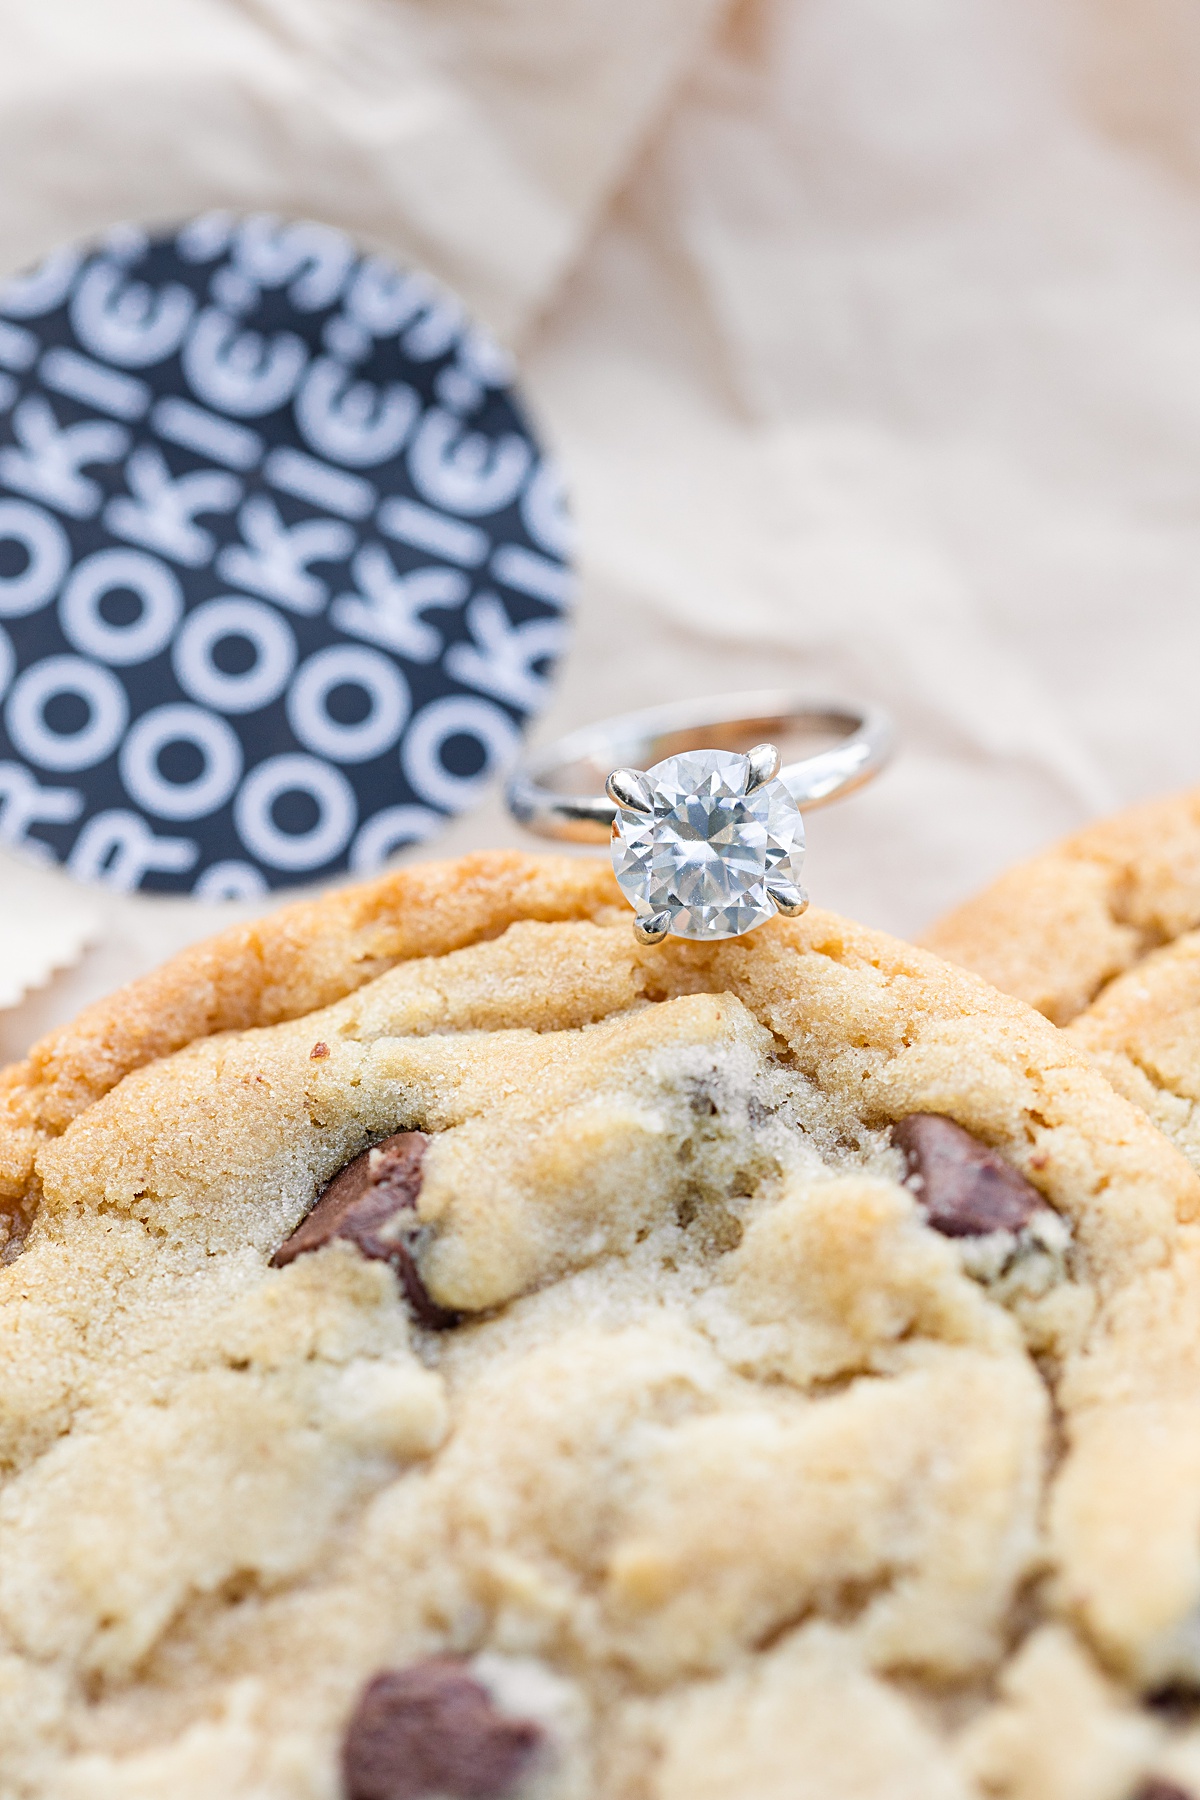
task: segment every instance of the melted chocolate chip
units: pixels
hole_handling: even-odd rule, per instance
[[[1186,1725],[1193,1723],[1200,1709],[1200,1690],[1185,1680],[1171,1680],[1157,1687],[1145,1695],[1144,1704],[1171,1724]]]
[[[910,1175],[920,1176],[919,1198],[931,1227],[948,1236],[977,1236],[1000,1230],[1018,1231],[1044,1203],[1035,1188],[1005,1160],[949,1118],[933,1113],[916,1113],[896,1122],[891,1136],[906,1156]]]
[[[10,1265],[23,1253],[32,1222],[31,1214],[18,1204],[12,1211],[0,1211],[0,1266]]]
[[[326,1186],[308,1215],[272,1256],[272,1267],[283,1267],[305,1253],[319,1249],[334,1239],[350,1240],[368,1259],[387,1261],[397,1274],[417,1321],[430,1329],[449,1329],[460,1322],[460,1315],[436,1304],[425,1288],[410,1251],[393,1227],[398,1215],[415,1208],[421,1185],[423,1159],[428,1140],[424,1133],[415,1131],[395,1134],[354,1159]]]
[[[1131,1800],[1193,1800],[1191,1793],[1174,1782],[1156,1777],[1152,1777],[1140,1783]]]
[[[505,1800],[516,1787],[536,1753],[544,1733],[534,1721],[509,1718],[497,1710],[488,1691],[458,1659],[434,1658],[404,1670],[382,1672],[366,1685],[346,1730],[341,1753],[345,1800]]]

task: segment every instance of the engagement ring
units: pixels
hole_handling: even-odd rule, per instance
[[[738,937],[776,915],[798,916],[809,903],[800,881],[805,839],[802,809],[829,803],[871,780],[889,757],[894,733],[883,710],[832,702],[812,703],[785,692],[767,692],[665,706],[616,718],[571,734],[526,760],[509,782],[506,799],[514,818],[541,836],[580,842],[609,842],[617,880],[635,912],[634,931],[640,942],[654,944],[671,934],[693,940]],[[835,738],[831,746],[784,763],[780,745],[812,737]]]

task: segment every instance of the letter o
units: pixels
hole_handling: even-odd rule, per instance
[[[177,635],[172,652],[173,668],[181,687],[198,702],[229,714],[248,713],[270,704],[284,691],[298,656],[294,636],[287,622],[268,604],[233,594],[204,602],[189,613]],[[220,669],[212,657],[216,644],[227,638],[241,638],[251,643],[256,659],[246,671],[231,673]]]
[[[223,719],[199,707],[171,702],[153,709],[137,720],[122,745],[119,762],[121,777],[127,792],[138,805],[164,819],[188,820],[209,816],[230,798],[242,774],[243,758],[239,737]],[[199,751],[203,759],[203,770],[190,781],[174,782],[164,778],[156,761],[162,750],[172,743],[189,743]]]
[[[163,562],[140,551],[111,549],[94,553],[78,565],[65,585],[58,611],[63,633],[78,651],[111,665],[124,666],[147,661],[167,646],[183,613],[183,596],[177,577]],[[141,601],[141,615],[128,625],[113,625],[103,618],[99,606],[105,595],[119,589],[129,589]]]
[[[409,715],[411,703],[407,682],[394,663],[377,651],[362,646],[342,644],[328,647],[310,656],[295,675],[286,702],[287,716],[297,738],[311,751],[339,762],[361,762],[381,755],[395,743]],[[328,712],[329,696],[338,686],[352,686],[366,692],[371,706],[365,718],[355,723],[341,723]]]
[[[255,898],[267,892],[267,883],[260,870],[250,863],[236,859],[229,859],[210,864],[197,879],[192,890],[194,896],[208,900],[235,900]]]
[[[43,768],[56,771],[76,771],[96,765],[113,752],[123,733],[128,717],[128,702],[122,684],[106,669],[81,657],[61,655],[48,657],[26,669],[15,681],[4,712],[9,736],[21,754]],[[76,732],[58,733],[47,725],[44,712],[51,701],[61,695],[76,695],[89,707],[89,722]]]
[[[459,813],[478,801],[496,773],[513,761],[520,744],[519,733],[507,715],[488,700],[465,695],[449,696],[433,701],[415,717],[401,745],[401,766],[412,788],[431,805],[444,812]],[[485,753],[484,765],[477,773],[467,776],[457,775],[446,768],[440,754],[446,742],[455,735],[475,738]]]
[[[339,855],[349,840],[357,821],[357,804],[352,786],[340,771],[310,755],[282,754],[269,758],[252,770],[243,783],[234,802],[234,823],[244,847],[262,862],[279,869],[296,872],[319,868]],[[280,829],[272,816],[272,807],[283,795],[293,792],[305,793],[313,799],[319,812],[316,823],[305,833],[289,833]]]
[[[356,873],[374,873],[397,851],[410,845],[426,841],[442,827],[442,815],[428,808],[410,805],[397,805],[382,809],[366,821],[356,834],[349,858],[350,866]]]
[[[16,542],[23,548],[28,559],[27,567],[19,574],[0,578],[0,617],[9,618],[23,617],[37,610],[56,592],[70,564],[70,547],[66,534],[56,519],[41,508],[24,501],[7,499],[0,502],[0,542]]]

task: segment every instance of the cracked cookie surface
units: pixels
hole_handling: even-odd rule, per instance
[[[295,949],[287,1006],[261,982],[241,996],[237,1029],[209,1004],[179,1005],[192,1041],[155,1051],[146,991],[108,1009],[109,1063],[81,1083],[94,1018],[10,1077],[23,1233],[0,1277],[0,1792],[31,1800],[382,1800],[840,1800],[1129,1800],[1141,1782],[1189,1784],[1200,1741],[1146,1697],[1200,1685],[1200,1182],[1187,1163],[1044,1019],[926,954],[819,912],[725,944],[638,946],[594,866],[508,857],[463,926],[481,858],[436,875],[449,897],[441,946],[392,921],[390,965],[358,981],[348,953],[320,987]],[[336,961],[338,926],[309,918],[310,940]],[[153,992],[183,994],[179,966]]]
[[[1030,1003],[1063,1027],[1118,1091],[1142,1108],[1200,1170],[1200,929],[1200,792],[1194,791],[1135,808],[1085,830],[1039,858],[1015,868],[937,925],[924,939],[930,948]]]
[[[1007,870],[983,890],[940,919],[920,940],[941,956],[980,975],[1002,991],[1022,999],[1062,1027],[1086,1010],[1108,984],[1154,951],[1200,926],[1200,793],[1198,789],[1144,803],[1089,826],[1042,853]]]

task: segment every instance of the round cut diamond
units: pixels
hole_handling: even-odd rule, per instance
[[[804,850],[804,826],[798,806],[777,777],[747,795],[750,768],[745,755],[703,749],[663,760],[645,773],[654,806],[649,814],[618,807],[613,829],[612,858],[617,880],[639,917],[666,913],[671,933],[694,940],[738,936],[775,916],[768,886],[798,889]]]

